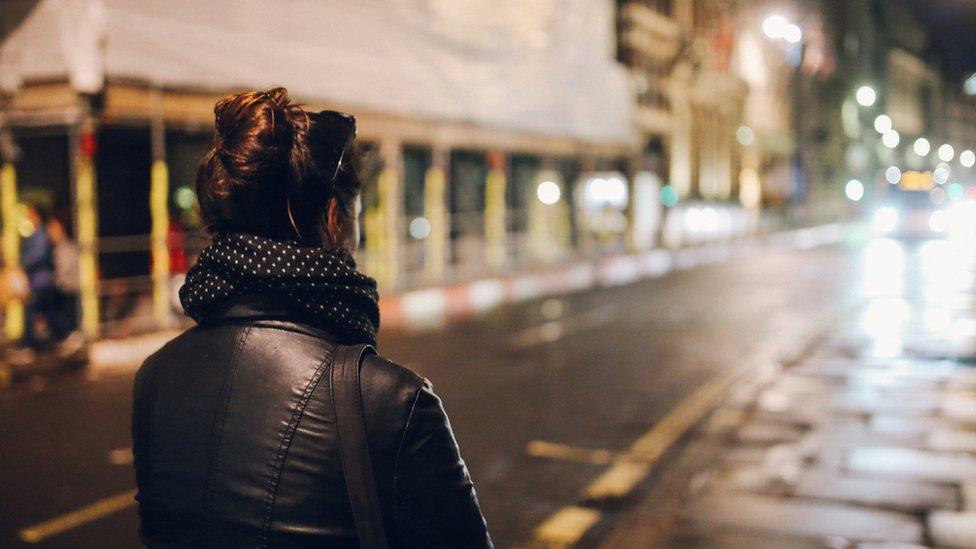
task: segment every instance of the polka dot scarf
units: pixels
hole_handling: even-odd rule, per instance
[[[357,271],[354,260],[346,251],[304,247],[290,242],[283,242],[246,234],[218,234],[200,256],[197,262],[187,273],[186,282],[180,290],[180,299],[187,315],[200,322],[230,299],[254,293],[272,293],[282,299],[288,309],[329,332],[344,343],[374,343],[379,321],[378,299],[375,280]]]

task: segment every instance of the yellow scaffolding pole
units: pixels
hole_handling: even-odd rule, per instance
[[[15,168],[13,162],[5,162],[0,170],[0,211],[3,217],[2,236],[2,251],[4,264],[8,269],[19,268],[20,258],[20,238],[18,227],[21,216],[17,193]],[[24,303],[19,299],[11,297],[5,305],[5,313],[4,326],[6,337],[11,341],[20,339],[23,334],[24,326]]]
[[[446,204],[446,177],[445,170],[439,166],[434,165],[426,172],[424,184],[424,216],[430,224],[430,232],[424,243],[424,276],[427,281],[434,282],[443,280],[448,252],[447,247],[449,235],[449,215]]]
[[[79,247],[79,287],[81,310],[81,329],[90,338],[98,337],[99,327],[98,278],[97,269],[97,230],[96,180],[93,147],[82,146],[75,153],[75,196],[77,216],[77,239]],[[94,123],[89,119],[81,127],[80,142],[90,141],[94,143]]]
[[[168,242],[169,220],[168,200],[169,196],[169,183],[168,168],[165,160],[157,160],[152,163],[150,197],[152,270],[153,302],[154,319],[159,327],[167,327],[171,319],[170,311],[169,287],[170,281],[170,258]]]
[[[505,192],[507,184],[503,158],[500,154],[490,156],[490,166],[486,180],[484,223],[485,245],[485,260],[488,268],[494,270],[501,269],[506,263],[505,241],[506,233],[506,215]]]
[[[400,220],[402,208],[400,193],[402,167],[401,169],[400,142],[393,140],[381,143],[380,153],[383,163],[383,168],[378,176],[376,202],[372,208],[367,208],[365,223],[367,250],[367,265],[369,271],[383,290],[391,290],[396,288],[400,271],[399,251],[400,231]]]
[[[162,89],[153,86],[151,93],[153,108],[150,130],[151,151],[153,162],[151,168],[149,205],[151,221],[150,241],[151,245],[152,267],[151,273],[153,301],[153,314],[156,326],[162,328],[167,327],[171,324],[170,287],[171,261],[169,249],[169,199],[170,191],[168,167],[166,160],[165,128]]]
[[[376,279],[379,285],[385,276],[383,263],[381,254],[384,247],[384,233],[382,230],[382,217],[381,206],[377,204],[366,209],[363,222],[363,231],[366,236],[365,247],[365,260],[364,264],[365,270],[368,274]]]

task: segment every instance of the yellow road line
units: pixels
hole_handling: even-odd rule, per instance
[[[137,490],[133,489],[117,495],[100,500],[76,510],[29,527],[19,530],[19,538],[23,541],[29,543],[36,543],[45,539],[104,517],[132,506],[136,503],[134,497]]]
[[[738,370],[709,381],[683,400],[651,429],[635,441],[626,452],[620,455],[609,468],[586,487],[583,492],[583,499],[591,502],[625,497],[649,474],[653,466],[666,451],[705,416],[721,398],[727,389],[741,374],[742,370]],[[576,506],[568,506],[559,510],[535,530],[535,541],[544,545],[561,547],[574,545],[600,518],[599,510]]]
[[[552,459],[599,465],[606,465],[611,463],[617,458],[617,453],[603,449],[595,449],[583,448],[552,442],[535,440],[527,443],[525,450],[526,455],[537,458]]]
[[[626,453],[621,456],[618,462],[584,489],[583,495],[586,500],[593,501],[621,498],[630,493],[647,475],[658,459],[708,413],[738,376],[736,371],[710,381],[696,390],[674,408],[650,430],[634,442]]]
[[[596,501],[622,498],[632,491],[635,486],[650,473],[651,463],[625,460],[620,460],[614,464],[584,489],[584,498],[589,501]]]
[[[536,528],[535,539],[549,547],[567,547],[577,542],[600,518],[600,512],[596,510],[577,506],[568,506],[558,511]]]

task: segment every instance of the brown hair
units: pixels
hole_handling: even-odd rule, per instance
[[[323,161],[308,137],[310,132],[321,133],[325,128],[315,128],[313,118],[298,105],[292,103],[285,88],[279,87],[261,91],[250,91],[226,97],[215,104],[215,133],[212,146],[203,158],[197,173],[196,185],[202,218],[209,233],[243,232],[280,240],[296,240],[307,245],[326,244],[325,212],[330,199],[336,198],[342,212],[348,216],[353,211],[352,203],[360,191],[361,183],[352,162],[345,163],[337,178],[325,177],[319,166]]]

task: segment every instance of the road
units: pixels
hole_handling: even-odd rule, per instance
[[[535,528],[558,510],[577,501],[581,490],[607,468],[605,464],[527,456],[526,445],[537,440],[581,449],[619,451],[627,448],[698,388],[735,367],[747,356],[785,330],[804,331],[814,319],[841,310],[857,293],[856,277],[864,254],[859,247],[835,246],[804,251],[766,251],[627,285],[501,307],[483,317],[422,334],[380,334],[380,352],[429,377],[444,400],[464,456],[471,470],[492,535],[500,548],[529,541]],[[134,486],[128,458],[131,373],[100,379],[65,377],[14,388],[0,395],[0,481],[3,512],[0,516],[0,547],[18,546],[18,531],[125,492]],[[65,530],[25,546],[46,547],[136,546],[135,509],[125,508],[97,520],[60,521]],[[110,507],[125,498],[102,502]]]

